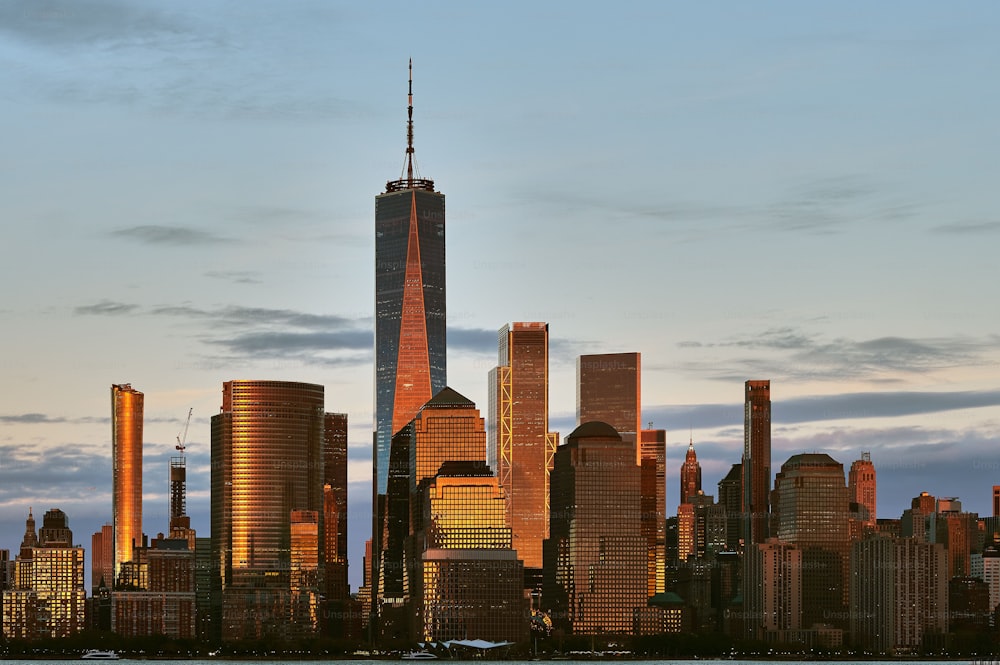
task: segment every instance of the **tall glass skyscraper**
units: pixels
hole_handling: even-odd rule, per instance
[[[142,546],[142,464],[144,395],[127,384],[113,384],[111,389],[113,481],[112,489],[114,540],[114,574],[117,579],[122,563],[133,560],[133,546]],[[111,586],[115,581],[105,580]]]
[[[548,324],[539,322],[516,322],[511,326],[505,325],[499,332],[499,365],[490,372],[489,395],[487,461],[496,472],[506,497],[506,520],[513,532],[518,554],[527,569],[542,569],[542,543],[548,536],[549,504],[549,476],[559,435],[548,431]]]
[[[375,437],[373,458],[376,494],[384,494],[387,488],[389,451],[392,435],[412,420],[421,406],[446,386],[445,211],[445,196],[434,189],[434,181],[414,176],[412,102],[412,62],[408,102],[407,147],[403,173],[400,179],[387,182],[385,192],[375,197],[375,361]]]
[[[212,463],[211,522],[212,556],[222,594],[221,632],[223,639],[262,639],[265,635],[289,635],[288,603],[292,590],[290,575],[293,552],[292,514],[299,511],[321,514],[323,510],[324,387],[300,382],[235,380],[224,382],[222,408],[211,420],[211,459]],[[323,534],[321,521],[317,533]]]

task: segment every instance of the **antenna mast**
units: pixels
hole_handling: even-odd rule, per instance
[[[386,187],[386,193],[415,189],[420,189],[428,191],[434,191],[434,180],[426,178],[420,178],[418,172],[415,176],[416,169],[414,165],[415,160],[413,115],[412,68],[412,57],[409,61],[407,123],[407,143],[404,167],[400,179],[387,182]]]

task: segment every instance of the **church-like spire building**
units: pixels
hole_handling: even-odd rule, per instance
[[[691,497],[696,496],[702,488],[702,470],[695,451],[692,438],[689,442],[689,447],[686,454],[685,460],[680,471],[680,504],[691,503]]]

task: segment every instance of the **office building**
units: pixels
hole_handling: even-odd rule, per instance
[[[489,373],[489,393],[487,463],[495,470],[505,493],[507,522],[512,530],[518,556],[528,569],[540,569],[542,565],[542,544],[548,534],[549,474],[559,435],[548,430],[548,324],[535,322],[516,322],[499,329],[498,366]]]
[[[326,598],[331,601],[345,601],[350,595],[348,580],[348,416],[343,413],[327,413],[325,417],[324,436],[324,484],[323,507],[324,540],[323,547]]]
[[[414,417],[421,406],[446,386],[445,200],[445,195],[435,190],[434,180],[419,177],[415,168],[413,138],[412,67],[411,63],[408,102],[407,142],[403,172],[399,179],[387,182],[385,192],[377,196],[375,202],[375,409],[376,427],[373,457],[376,494],[385,494],[388,477],[388,462],[391,437]]]
[[[634,610],[647,605],[647,572],[646,539],[642,536],[640,514],[640,474],[632,448],[610,424],[590,420],[576,428],[557,449],[551,479],[550,538],[545,542],[543,604],[552,614],[554,625],[578,634],[632,633]]]
[[[641,464],[638,436],[641,429],[641,353],[624,353],[581,355],[577,363],[577,426],[594,421],[604,422],[612,426],[621,436],[622,440],[633,447],[636,466]]]
[[[497,479],[483,461],[475,462],[445,462],[434,477],[422,482],[419,494],[423,529],[413,537],[419,553],[417,609],[418,627],[416,631],[421,640],[432,641],[473,638],[498,642],[523,640],[527,633],[523,564],[512,547],[512,532],[505,519],[506,499]]]
[[[798,546],[802,552],[802,560],[809,573],[803,576],[802,591],[803,627],[808,628],[821,623],[846,628],[844,607],[848,598],[847,578],[849,569],[849,492],[845,482],[843,465],[822,452],[792,455],[782,466],[775,479],[773,508],[778,539]]]
[[[642,533],[647,542],[647,594],[650,598],[666,591],[666,431],[662,429],[647,429],[640,432],[640,504]]]
[[[123,564],[132,560],[133,548],[143,546],[142,520],[143,424],[144,395],[127,384],[115,384],[111,386],[113,476],[112,483],[112,505],[114,536],[114,569],[115,585]]]
[[[743,495],[741,510],[744,516],[744,544],[765,542],[769,535],[768,530],[770,511],[771,471],[771,405],[769,380],[751,380],[745,382],[744,423],[744,449],[741,468]]]
[[[743,522],[741,509],[742,503],[742,464],[733,464],[724,478],[718,482],[718,488],[719,504],[723,507],[726,517],[726,550],[732,552],[742,551],[742,526]]]
[[[221,412],[211,418],[212,462],[211,531],[213,564],[217,569],[222,601],[221,635],[224,640],[261,639],[267,636],[288,637],[293,511],[323,512],[324,389],[321,385],[281,381],[236,380],[224,382]]]

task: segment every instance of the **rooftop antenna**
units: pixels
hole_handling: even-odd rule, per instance
[[[412,58],[409,58],[408,100],[407,144],[406,155],[406,169],[407,175],[406,179],[409,187],[412,188],[413,184],[413,158],[414,152],[413,141],[414,137],[413,128],[413,107],[412,78]]]
[[[422,189],[428,191],[434,191],[434,180],[425,178],[421,178],[415,165],[414,134],[413,126],[412,57],[409,61],[407,138],[407,146],[403,172],[398,180],[387,182],[386,192],[393,192],[411,189]]]

